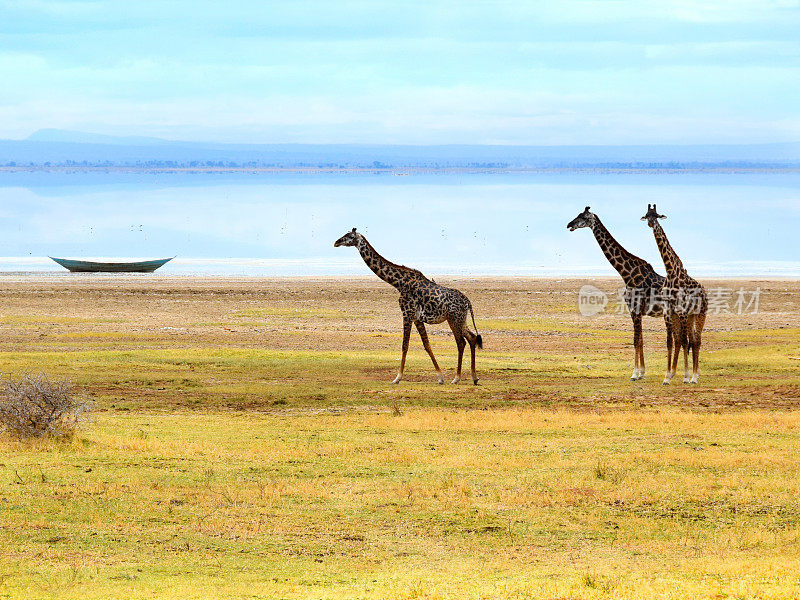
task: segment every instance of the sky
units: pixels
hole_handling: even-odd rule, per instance
[[[702,1],[445,1],[179,1],[0,1],[0,138],[21,139],[44,127],[117,135],[144,135],[170,139],[250,143],[527,144],[534,145],[589,144],[754,143],[800,141],[800,1],[740,0]]]

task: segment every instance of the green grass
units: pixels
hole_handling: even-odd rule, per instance
[[[83,387],[104,405],[127,406],[131,408],[198,407],[254,408],[280,401],[296,406],[339,405],[386,405],[394,399],[416,406],[504,406],[511,403],[545,402],[549,404],[622,403],[636,405],[642,395],[658,401],[723,402],[732,398],[738,402],[758,401],[760,390],[779,386],[800,396],[800,372],[791,357],[800,354],[800,344],[787,343],[725,348],[703,353],[702,386],[684,386],[679,382],[667,388],[661,387],[663,356],[648,352],[649,376],[644,382],[627,382],[629,351],[623,345],[611,353],[606,349],[615,332],[605,335],[606,344],[594,345],[581,338],[581,351],[541,353],[487,350],[479,353],[480,386],[437,386],[428,357],[416,349],[409,354],[405,383],[399,387],[386,385],[396,374],[399,353],[395,350],[341,351],[285,350],[232,347],[142,348],[118,350],[89,346],[91,339],[76,337],[86,349],[68,351],[0,352],[0,372],[12,374],[44,371],[55,377],[68,379]],[[452,377],[454,357],[449,342],[434,341],[441,364]]]

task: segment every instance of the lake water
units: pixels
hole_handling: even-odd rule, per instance
[[[566,224],[588,204],[626,249],[651,261],[658,271],[665,272],[650,230],[640,218],[653,201],[668,218],[662,224],[689,271],[696,276],[800,277],[800,173],[664,174],[594,173],[420,174],[206,174],[0,173],[0,271],[60,271],[47,257],[178,257],[159,271],[159,275],[370,275],[354,248],[332,248],[335,240],[355,225],[385,257],[435,275],[614,275],[589,230],[567,231]]]

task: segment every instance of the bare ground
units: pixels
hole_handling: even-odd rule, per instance
[[[471,299],[486,349],[479,354],[480,390],[468,390],[466,385],[436,389],[430,364],[414,331],[406,380],[400,387],[387,385],[396,372],[401,336],[397,291],[377,279],[292,278],[277,279],[70,275],[66,276],[6,276],[0,279],[0,371],[7,374],[39,368],[74,378],[107,405],[125,396],[128,408],[177,405],[241,409],[287,410],[318,406],[388,406],[393,402],[445,404],[566,404],[579,408],[673,405],[712,409],[735,407],[792,408],[800,405],[797,369],[800,365],[800,281],[738,280],[704,280],[708,292],[718,289],[732,290],[727,311],[709,315],[704,333],[701,386],[660,386],[665,360],[663,320],[646,318],[644,331],[649,371],[647,382],[627,382],[632,358],[630,317],[615,310],[618,279],[486,278],[438,281],[462,289]],[[169,351],[171,372],[165,373],[149,364],[153,377],[126,378],[126,361],[113,363],[121,351],[140,357]],[[269,360],[210,370],[191,356],[213,352],[234,353],[248,351],[271,353]],[[577,292],[586,283],[607,291],[612,301],[604,314],[589,319],[577,311]],[[447,325],[428,327],[436,353],[447,374],[455,368],[455,347]],[[93,378],[84,366],[78,373],[69,356],[96,357],[104,364],[105,376]],[[736,291],[760,292],[758,310],[737,314]],[[240,393],[224,393],[220,388],[250,385]],[[186,350],[185,366],[175,358]],[[130,364],[131,371],[142,370],[142,365]]]

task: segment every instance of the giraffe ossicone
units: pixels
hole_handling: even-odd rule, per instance
[[[656,243],[667,271],[667,277],[662,289],[662,294],[668,319],[670,320],[674,345],[667,344],[668,363],[663,385],[669,385],[677,369],[677,364],[681,349],[683,349],[685,374],[682,382],[690,384],[697,384],[699,376],[699,357],[703,327],[705,322],[708,305],[707,295],[703,286],[689,275],[669,241],[659,221],[667,216],[658,213],[656,204],[648,205],[648,211],[642,218],[653,231]],[[692,371],[689,370],[688,357],[690,349],[692,354]]]
[[[570,232],[580,228],[590,228],[608,261],[621,276],[625,284],[624,299],[629,310],[633,324],[634,367],[631,376],[631,381],[643,379],[645,375],[645,365],[642,330],[642,316],[660,317],[664,315],[667,334],[667,345],[671,344],[671,327],[663,311],[659,296],[666,278],[656,273],[650,263],[627,251],[608,231],[597,216],[586,206],[583,212],[566,225]]]

